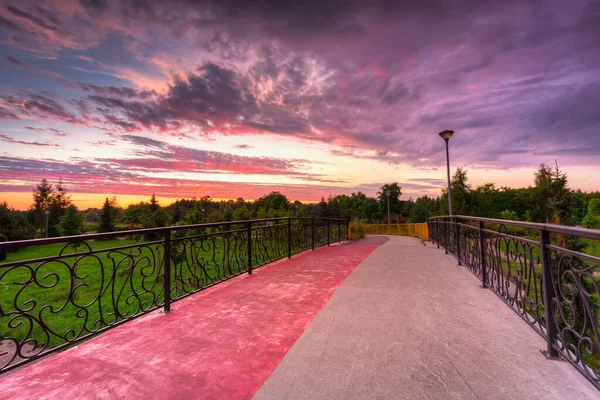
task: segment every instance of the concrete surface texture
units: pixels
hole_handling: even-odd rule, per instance
[[[546,360],[538,350],[545,348],[545,341],[523,321],[492,292],[481,288],[479,280],[464,267],[457,266],[454,258],[429,244],[425,246],[419,239],[391,236],[387,242],[380,246],[354,270],[300,337],[256,394],[255,399],[575,399],[600,399],[600,393],[567,362]]]
[[[0,379],[0,399],[250,399],[330,297],[357,265],[386,238],[375,238],[355,244],[322,248],[256,269],[252,276],[243,275],[174,303],[171,313],[155,312],[115,328],[89,341]]]

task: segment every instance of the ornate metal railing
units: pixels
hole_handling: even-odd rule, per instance
[[[591,251],[586,253],[584,249],[595,249],[592,242],[600,239],[600,231],[557,225],[532,223],[460,216],[450,216],[430,218],[428,222],[431,241],[457,257],[459,266],[463,264],[482,280],[482,287],[491,289],[495,293],[537,332],[547,340],[546,356],[550,358],[561,358],[568,361],[600,390],[600,258]]]
[[[241,274],[252,274],[252,269],[300,252],[347,239],[348,220],[327,218],[281,218],[148,229],[89,235],[0,243],[0,250],[8,250],[8,260],[0,264],[0,373],[8,371],[85,339],[158,308],[170,311],[172,302]]]

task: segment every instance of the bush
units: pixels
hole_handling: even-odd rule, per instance
[[[362,223],[356,223],[354,224],[350,224],[349,240],[350,239],[354,240],[357,239],[363,238],[365,237],[366,229],[365,225]]]

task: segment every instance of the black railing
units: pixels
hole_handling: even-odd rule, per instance
[[[600,390],[600,258],[594,254],[585,254],[583,248],[594,249],[586,253],[595,253],[594,241],[600,240],[600,231],[559,225],[532,223],[460,216],[447,216],[428,219],[430,239],[456,257],[459,265],[463,264],[482,280],[482,287],[491,289],[495,293],[547,341],[546,357],[566,359]]]
[[[253,269],[300,252],[347,239],[348,221],[340,219],[314,218],[278,218],[137,230],[100,234],[0,243],[0,251],[7,250],[9,259],[0,265],[0,374],[78,342],[158,308],[170,311],[173,302],[223,281],[244,273],[252,274]]]

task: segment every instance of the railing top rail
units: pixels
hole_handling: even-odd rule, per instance
[[[551,232],[583,237],[593,239],[600,239],[600,230],[589,229],[562,225],[539,223],[497,219],[478,217],[459,215],[455,215],[453,216],[438,216],[427,219],[428,221],[457,219],[482,222],[487,223],[506,225]]]
[[[111,232],[47,238],[0,242],[0,250],[7,249],[14,249],[35,246],[55,244],[91,240],[116,238],[122,236],[132,236],[136,235],[157,233],[190,229],[207,228],[240,224],[256,223],[276,221],[299,220],[333,221],[347,223],[348,219],[321,217],[282,217],[278,218],[271,218],[248,220],[232,221],[228,221],[200,224],[187,225],[140,229]]]

